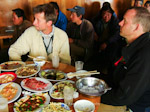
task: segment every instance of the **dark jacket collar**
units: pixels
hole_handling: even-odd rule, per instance
[[[147,32],[143,34],[130,44],[127,46],[123,48],[122,53],[123,56],[125,60],[125,62],[129,62],[128,61],[135,53],[135,52],[139,51],[137,50],[139,49],[145,45],[146,43],[150,41],[150,33],[148,32]]]

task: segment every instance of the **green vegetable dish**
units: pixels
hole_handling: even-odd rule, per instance
[[[65,75],[66,74],[60,71],[54,70],[42,70],[40,73],[41,77],[45,78],[46,79],[57,80],[61,80],[66,78]]]

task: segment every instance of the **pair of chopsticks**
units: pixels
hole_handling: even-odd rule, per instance
[[[80,76],[85,76],[89,75],[100,74],[100,72],[98,72],[95,70],[96,71],[91,71],[79,73],[76,73],[68,74],[69,77]]]
[[[42,59],[41,59],[28,55],[29,58],[34,59],[40,60],[43,61],[49,62],[49,61]]]

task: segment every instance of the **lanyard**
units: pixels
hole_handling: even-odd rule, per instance
[[[52,36],[49,41],[48,46],[46,46],[44,39],[44,37],[42,37],[44,42],[44,45],[46,49],[47,54],[53,53],[52,52],[53,48],[52,43],[53,45],[53,36]],[[51,51],[49,52],[48,53],[48,48],[51,47]]]

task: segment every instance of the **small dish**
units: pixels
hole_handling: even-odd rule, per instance
[[[33,58],[33,62],[34,60],[35,65],[40,66],[40,67],[44,65],[46,61],[45,62],[46,58],[43,56],[37,56],[39,57]]]
[[[0,73],[0,84],[2,84],[15,81],[17,77],[17,75],[13,72],[2,72],[4,73]]]
[[[74,105],[75,112],[94,112],[95,108],[95,106],[91,101],[87,100],[79,100],[75,102]],[[84,104],[84,105],[83,106],[83,104]]]

